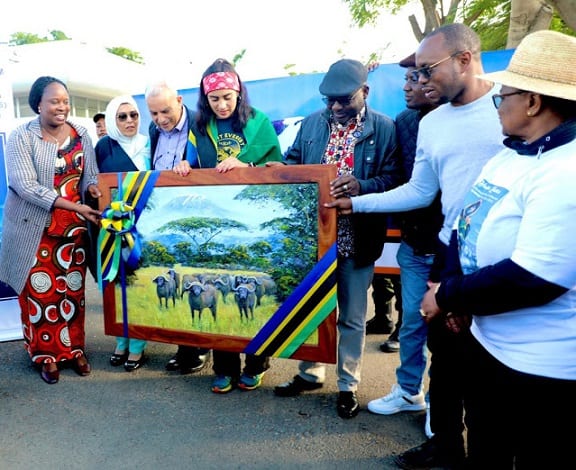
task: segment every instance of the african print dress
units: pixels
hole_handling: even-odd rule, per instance
[[[75,212],[54,207],[50,223],[43,233],[36,256],[36,263],[32,268],[25,286],[19,297],[19,302],[21,309],[25,347],[34,363],[57,362],[74,359],[83,354],[85,343],[85,294],[84,289],[86,269],[86,252],[88,248],[87,221]],[[59,196],[79,204],[81,197],[79,190],[84,162],[84,156],[81,139],[73,129],[71,136],[67,144],[60,148],[56,157],[54,187]]]

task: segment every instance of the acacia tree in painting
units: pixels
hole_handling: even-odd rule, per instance
[[[234,220],[210,217],[189,217],[168,222],[159,228],[157,232],[166,233],[172,233],[181,234],[187,237],[191,241],[190,252],[194,254],[187,261],[196,263],[208,261],[219,253],[226,249],[224,245],[215,243],[214,240],[220,235],[229,230],[246,230],[249,228],[244,224]],[[182,249],[181,245],[177,248]]]

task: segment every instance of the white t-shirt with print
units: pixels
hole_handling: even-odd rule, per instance
[[[539,156],[524,156],[506,148],[487,163],[470,191],[465,198],[464,207],[457,221],[461,251],[461,262],[464,272],[468,273],[508,258],[523,268],[548,281],[572,289],[546,305],[521,309],[501,314],[473,317],[472,333],[493,356],[512,369],[535,375],[575,380],[576,376],[576,140],[568,144],[551,150]]]

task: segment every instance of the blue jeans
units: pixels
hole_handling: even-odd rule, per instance
[[[337,279],[338,320],[337,325],[338,334],[337,383],[339,391],[356,391],[360,380],[362,360],[365,340],[365,328],[367,308],[367,293],[372,281],[374,269],[374,265],[356,267],[353,259],[347,258],[338,258]],[[325,365],[317,362],[302,361],[299,365],[299,375],[304,379],[310,382],[321,383],[325,381]]]
[[[399,334],[400,346],[400,364],[396,371],[397,381],[404,391],[412,395],[416,395],[422,391],[423,379],[427,363],[427,325],[419,312],[422,299],[427,289],[427,283],[435,255],[418,256],[414,254],[413,249],[406,243],[402,241],[397,253],[397,261],[400,267],[400,273],[402,288],[402,300],[403,316]]]

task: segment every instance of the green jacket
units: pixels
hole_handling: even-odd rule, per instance
[[[254,117],[248,120],[247,124],[243,131],[246,142],[238,157],[239,160],[245,163],[252,163],[257,166],[262,165],[268,161],[282,161],[282,155],[278,138],[275,130],[269,118],[261,111],[254,109],[255,113]],[[193,166],[199,168],[214,168],[217,164],[217,136],[218,132],[216,119],[212,118],[209,124],[206,135],[202,135],[194,126],[192,130],[195,138],[198,155],[198,162]]]

